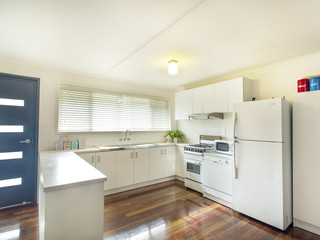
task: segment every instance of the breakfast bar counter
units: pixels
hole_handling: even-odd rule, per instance
[[[104,209],[104,192],[103,185],[107,177],[78,156],[72,152],[40,152],[40,170],[39,193],[39,238],[48,240],[55,239],[66,239],[70,240],[75,239],[103,239]]]

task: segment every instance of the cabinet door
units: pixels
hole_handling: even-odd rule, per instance
[[[114,151],[110,151],[112,152],[104,152],[96,154],[96,168],[100,171],[107,176],[107,180],[104,183],[104,190],[108,190],[112,189],[116,187],[116,152]]]
[[[175,92],[175,120],[180,120],[181,118],[181,92],[177,92],[176,94]]]
[[[203,113],[203,87],[198,87],[200,88],[196,88],[192,89],[192,113]]]
[[[188,115],[191,114],[192,114],[192,101],[193,97],[192,94],[192,90],[185,90],[187,91],[183,91],[179,94],[181,94],[181,102],[180,107],[181,105],[180,115],[181,113],[180,119],[188,119]]]
[[[177,146],[176,149],[176,166],[175,173],[176,175],[184,178],[184,170],[185,166],[184,159],[184,147],[182,146]]]
[[[127,186],[133,184],[133,171],[134,155],[134,151],[130,150],[122,150],[116,152],[116,186],[119,187]]]
[[[149,159],[149,149],[139,149],[141,150],[137,150],[133,153],[135,154],[134,165],[134,183],[139,183],[149,181],[150,164]]]
[[[96,165],[95,155],[97,154],[93,153],[78,153],[80,154],[76,154],[79,156],[90,164],[95,167]]]
[[[228,112],[233,112],[233,104],[236,103],[243,102],[243,78],[239,78],[235,79],[227,81],[228,91]]]
[[[214,111],[215,109],[214,110],[215,91],[214,93],[215,89],[214,84],[209,84],[211,85],[204,86],[203,91],[203,112],[206,113],[210,113]]]
[[[169,146],[171,147],[165,147],[164,146],[163,151],[164,173],[164,177],[174,176],[175,174],[175,147],[173,146]]]
[[[227,83],[225,80],[224,82],[220,82],[215,84],[214,105],[214,111],[217,112],[227,112],[228,106],[227,102],[228,100]]]
[[[150,180],[158,179],[163,177],[164,170],[163,157],[164,152],[162,148],[150,148]]]

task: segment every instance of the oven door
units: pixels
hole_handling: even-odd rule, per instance
[[[185,169],[185,178],[195,181],[199,183],[201,183],[201,162],[195,160],[185,159],[185,164],[186,162]]]

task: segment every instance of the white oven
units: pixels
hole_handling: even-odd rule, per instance
[[[203,159],[203,154],[199,153],[190,153],[186,152],[184,153],[185,159],[185,186],[192,189],[202,193],[203,192],[202,188],[201,175],[202,168],[201,170]]]
[[[202,176],[203,165],[202,167],[204,153],[209,152],[214,150],[214,140],[220,140],[221,138],[220,136],[200,135],[199,137],[200,143],[198,144],[188,145],[184,147],[185,170],[185,186],[192,189],[197,191],[203,193],[202,181],[201,174]]]

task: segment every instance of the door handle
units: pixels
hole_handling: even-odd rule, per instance
[[[27,140],[19,141],[19,143],[23,143],[27,144],[31,143],[31,140],[29,139],[25,139]]]
[[[233,151],[233,175],[234,179],[237,179],[237,170],[236,161],[237,163],[236,159],[237,155],[236,157],[237,154],[236,149],[236,144],[239,143],[235,138],[234,142]]]

